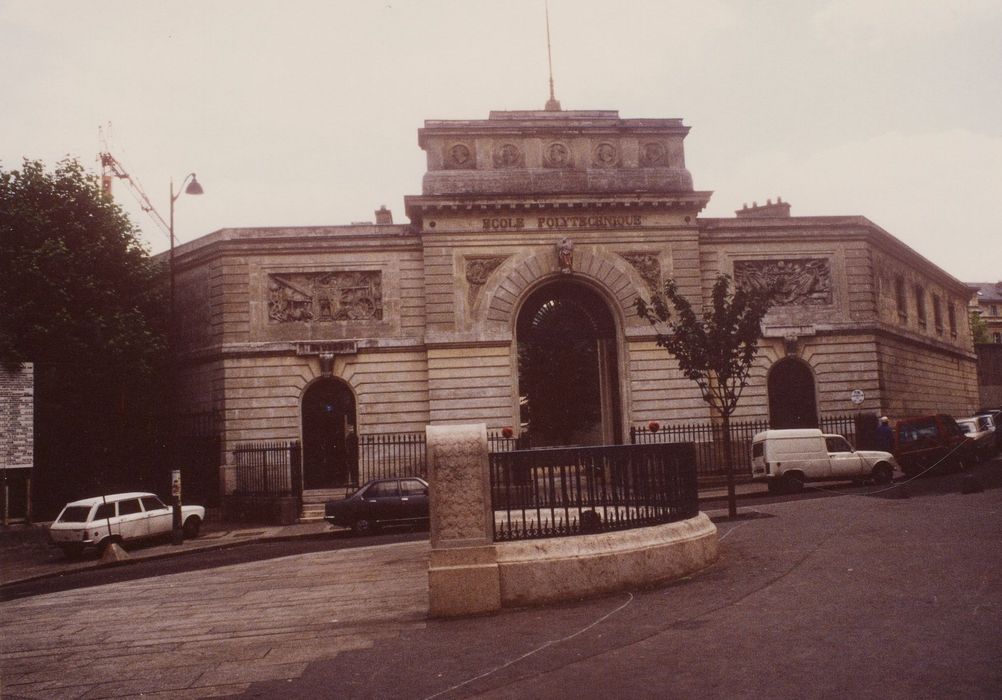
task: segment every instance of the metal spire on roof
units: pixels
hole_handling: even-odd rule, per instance
[[[561,107],[560,102],[554,98],[554,85],[552,63],[552,58],[549,21],[548,12],[548,3],[544,0],[544,4],[546,20],[547,48],[549,71],[549,98],[545,105],[545,111],[560,111]]]

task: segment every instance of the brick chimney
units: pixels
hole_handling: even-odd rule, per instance
[[[750,208],[746,203],[740,210],[735,211],[736,218],[790,218],[790,204],[782,201],[781,197],[778,197],[774,204],[770,198],[765,205],[759,205],[755,201]]]
[[[384,204],[379,209],[375,211],[375,222],[377,225],[388,224],[392,224],[393,220],[392,213]]]

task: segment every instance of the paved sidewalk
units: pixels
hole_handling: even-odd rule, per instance
[[[66,559],[62,552],[48,544],[46,522],[29,526],[13,525],[0,532],[0,585],[50,576],[56,576],[72,571],[109,565],[94,551],[88,551],[80,560],[72,561]],[[127,551],[127,561],[174,556],[202,549],[238,546],[253,541],[322,536],[333,531],[333,527],[324,521],[284,526],[238,523],[206,523],[199,538],[185,540],[183,544],[155,543],[131,545]],[[111,562],[110,565],[121,565],[123,562]]]
[[[39,523],[31,526],[14,525],[0,531],[0,585],[50,576],[58,576],[70,571],[109,565],[121,565],[123,562],[103,562],[96,552],[90,551],[80,561],[68,561],[58,549],[48,546],[45,529],[48,523]],[[188,539],[182,545],[160,544],[141,544],[129,547],[127,553],[128,561],[174,556],[200,549],[236,546],[254,541],[288,539],[306,537],[320,537],[335,530],[324,521],[287,525],[208,522],[203,527],[202,533],[197,539]],[[699,496],[705,508],[726,506],[726,487],[702,488]],[[764,485],[758,484],[738,484],[736,490],[738,498],[768,493]]]

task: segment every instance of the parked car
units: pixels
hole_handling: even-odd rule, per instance
[[[953,417],[943,414],[922,416],[902,419],[895,424],[894,456],[907,476],[914,476],[935,469],[944,471],[961,469],[969,463],[974,462],[974,443],[964,435]]]
[[[990,430],[993,434],[993,442],[995,450],[1002,450],[1002,426],[999,425],[1002,420],[1002,411],[990,411],[986,413],[976,413],[974,417],[979,421],[979,424],[986,423],[985,429]]]
[[[429,517],[428,483],[419,477],[402,477],[372,480],[368,482],[351,495],[343,500],[327,502],[325,506],[325,520],[333,525],[349,527],[357,534],[366,534],[382,526],[427,524]]]
[[[991,458],[995,450],[995,432],[988,416],[957,419],[957,423],[961,430],[973,443],[973,454],[976,461],[982,461]]]
[[[79,557],[87,547],[94,547],[99,550],[111,542],[124,543],[164,536],[171,533],[173,525],[173,508],[165,504],[153,493],[141,492],[129,492],[83,499],[66,504],[48,531],[51,544],[60,548],[69,559]],[[183,505],[182,510],[182,521],[185,537],[194,538],[198,536],[205,513],[204,507],[195,505]]]
[[[753,436],[752,449],[752,480],[765,481],[771,491],[800,492],[807,481],[872,480],[876,483],[885,484],[891,481],[898,466],[891,453],[881,451],[855,450],[843,436],[823,433],[817,429],[765,430]]]

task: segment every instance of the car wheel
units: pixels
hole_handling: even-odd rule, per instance
[[[183,522],[183,529],[184,537],[188,539],[194,539],[198,537],[200,530],[200,525],[201,521],[199,517],[193,515]]]
[[[353,533],[357,535],[364,535],[371,534],[375,529],[374,523],[366,518],[360,518],[355,520],[352,526]]]
[[[889,465],[882,463],[875,466],[872,473],[873,482],[879,485],[885,485],[891,483],[893,476],[893,470]]]
[[[784,489],[786,493],[793,494],[801,493],[804,489],[804,479],[803,475],[797,472],[791,472],[784,475],[783,478]]]
[[[112,544],[117,544],[121,547],[123,543],[120,537],[116,536],[111,537],[107,537],[101,540],[96,546],[98,554],[103,556],[106,549]]]
[[[84,550],[83,546],[79,544],[68,544],[59,546],[66,559],[76,561],[82,556]]]

